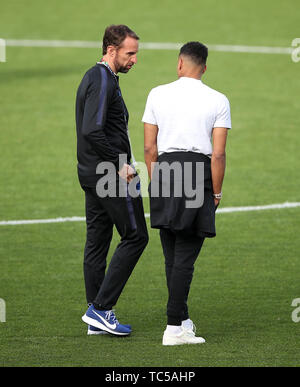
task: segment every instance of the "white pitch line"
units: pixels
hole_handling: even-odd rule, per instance
[[[78,222],[85,221],[85,217],[79,217],[73,216],[75,217],[68,217],[62,218],[62,217],[46,219],[42,219],[24,220],[16,220],[4,221],[0,221],[0,226],[13,225],[24,225],[37,224],[54,223],[73,222]]]
[[[277,204],[266,205],[256,206],[232,207],[227,207],[218,209],[216,213],[226,213],[243,212],[258,211],[279,209],[292,208],[300,207],[300,202],[295,202],[291,203],[286,201],[285,203]],[[85,221],[85,217],[78,217],[69,217],[61,218],[63,217],[48,219],[21,220],[0,221],[0,226],[21,225],[41,224],[50,223],[78,222],[82,222]],[[145,215],[146,219],[150,217],[150,213],[146,213]]]
[[[95,41],[82,41],[76,40],[72,41],[66,40],[45,40],[11,39],[5,39],[6,46],[15,47],[47,47],[70,48],[96,48],[100,49],[102,43]],[[213,45],[207,44],[209,51],[229,52],[271,54],[290,54],[294,51],[292,47],[280,47],[258,46],[236,45]],[[179,50],[183,43],[171,43],[149,42],[140,42],[140,49],[159,50]]]
[[[286,203],[276,204],[267,205],[255,206],[235,207],[229,207],[221,208],[217,210],[217,213],[231,213],[236,212],[255,211],[260,211],[267,210],[280,209],[291,208],[300,207],[300,202],[295,202],[291,203],[289,202],[284,202]]]
[[[46,47],[69,48],[100,48],[101,46],[100,42],[92,41],[80,41],[76,40],[72,41],[64,40],[33,40],[23,39],[25,40],[17,39],[8,39],[4,41],[6,42],[6,46],[17,47],[42,47],[40,48]]]

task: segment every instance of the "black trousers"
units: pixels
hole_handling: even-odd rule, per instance
[[[194,235],[188,235],[181,232],[173,232],[168,229],[160,229],[160,234],[161,242],[165,259],[165,265],[167,285],[169,294],[167,306],[167,320],[168,325],[181,325],[181,322],[189,318],[188,306],[187,302],[194,271],[194,264],[199,254],[205,238]]]
[[[86,220],[87,232],[84,253],[84,276],[87,302],[97,304],[102,309],[107,310],[111,310],[116,303],[126,283],[148,242],[148,234],[145,220],[142,199],[140,195],[136,198],[126,197],[110,197],[100,198],[97,194],[95,186],[88,185],[80,178],[82,187],[85,192]],[[107,256],[112,238],[114,224],[121,238],[120,242],[114,252],[107,270]]]

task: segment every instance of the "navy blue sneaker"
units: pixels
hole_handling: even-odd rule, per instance
[[[112,334],[122,336],[128,335],[131,333],[131,329],[127,326],[120,324],[116,318],[115,314],[112,310],[104,311],[97,310],[92,304],[88,309],[86,313],[82,316],[82,320],[89,325]]]
[[[88,328],[87,335],[103,335],[108,334],[108,332],[101,329],[95,327],[91,325],[88,325]],[[124,324],[122,324],[126,327],[131,331],[131,325]]]
[[[88,325],[88,328],[87,335],[99,335],[108,334],[108,332],[101,329],[95,327],[91,325]]]

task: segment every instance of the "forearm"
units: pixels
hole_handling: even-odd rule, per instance
[[[108,141],[105,135],[103,130],[97,129],[99,130],[91,130],[86,134],[85,135],[86,140],[90,143],[95,152],[99,155],[99,158],[112,163],[116,166],[117,170],[119,170],[119,153],[115,150],[113,148],[109,142]]]
[[[214,194],[220,194],[222,190],[222,186],[224,178],[225,173],[226,161],[226,156],[225,151],[224,153],[218,154],[214,153],[212,154],[211,163],[211,168],[212,178],[213,190]]]
[[[109,82],[105,82],[102,80],[107,79],[107,75],[105,69],[101,67],[101,82],[97,82],[93,79],[85,92],[86,98],[84,102],[84,111],[82,125],[82,134],[85,139],[91,146],[100,159],[114,164],[119,171],[119,153],[108,140],[106,134],[106,125],[108,110],[113,92],[114,88]],[[100,94],[102,98],[99,98]]]
[[[157,161],[158,157],[158,153],[157,146],[155,146],[148,148],[149,147],[145,147],[144,152],[144,157],[148,172],[148,174],[151,181],[153,169],[154,165],[151,163],[155,163]]]

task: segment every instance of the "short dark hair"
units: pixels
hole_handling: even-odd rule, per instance
[[[102,48],[103,54],[104,56],[107,52],[107,47],[111,45],[116,47],[120,46],[127,36],[129,36],[137,40],[139,40],[139,38],[135,32],[131,30],[128,26],[124,25],[109,25],[105,30],[103,38],[103,44]]]
[[[188,56],[195,64],[200,65],[205,65],[208,55],[208,49],[205,45],[201,43],[196,41],[192,41],[185,44],[181,47],[179,55]]]

